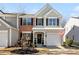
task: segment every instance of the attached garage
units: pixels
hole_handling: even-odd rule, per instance
[[[0,30],[0,47],[4,47],[13,46],[17,43],[18,39],[18,31],[15,29],[10,29],[8,30]]]
[[[1,19],[0,20],[0,47],[4,47],[2,48],[6,47],[13,46],[17,43],[18,39],[18,29],[15,28],[11,26],[7,23]]]
[[[57,46],[62,44],[61,41],[61,37],[56,33],[47,33],[47,46]]]
[[[8,31],[6,30],[1,30],[0,33],[0,47],[7,47],[8,43]]]

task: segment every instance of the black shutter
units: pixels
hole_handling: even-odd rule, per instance
[[[22,25],[22,18],[20,18],[20,25]]]
[[[57,17],[57,26],[59,26],[59,19]]]
[[[48,26],[48,18],[46,18],[46,26]]]
[[[43,17],[42,19],[42,25],[45,25],[43,24],[44,22]]]
[[[37,17],[36,19],[36,26],[37,24]]]
[[[31,18],[31,25],[33,25],[33,18]]]

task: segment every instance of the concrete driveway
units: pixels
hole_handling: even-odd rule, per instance
[[[74,55],[79,55],[79,49],[69,48],[65,48],[61,46],[57,46],[59,47],[54,47],[42,48],[37,48],[39,51],[40,52],[35,54],[37,55],[41,55],[43,54],[50,55],[60,55],[64,54],[71,55],[76,54]]]

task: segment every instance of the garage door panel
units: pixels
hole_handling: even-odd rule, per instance
[[[8,35],[8,31],[0,31],[0,47],[7,47]]]
[[[61,40],[59,35],[58,34],[48,33],[47,34],[47,44],[48,46],[53,45],[61,45]]]

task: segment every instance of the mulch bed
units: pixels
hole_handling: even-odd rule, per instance
[[[18,49],[11,51],[11,53],[20,54],[31,54],[40,52],[36,49],[32,48],[27,48],[23,49]]]
[[[69,47],[67,46],[63,46],[64,48],[69,49],[79,49],[79,46],[77,46],[73,45]]]

